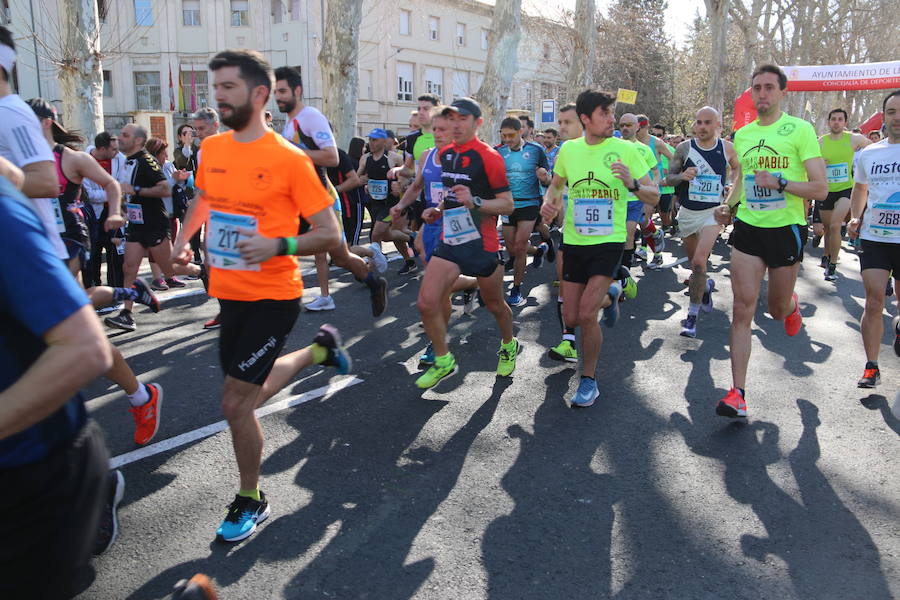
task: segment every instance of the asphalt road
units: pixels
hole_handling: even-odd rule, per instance
[[[82,599],[165,598],[176,581],[201,571],[213,577],[223,598],[513,599],[538,598],[771,598],[880,600],[900,596],[900,424],[888,407],[899,387],[900,364],[886,335],[881,357],[883,385],[870,393],[855,386],[865,363],[858,323],[864,301],[855,254],[844,254],[837,283],[823,282],[818,249],[807,255],[798,285],[805,328],[792,339],[758,307],[747,396],[751,418],[733,422],[714,415],[714,403],[731,386],[727,344],[731,297],[725,244],[719,243],[713,261],[716,311],[701,318],[696,340],[678,336],[687,303],[682,266],[639,275],[639,296],[622,306],[622,320],[605,334],[598,376],[601,397],[592,409],[566,409],[562,397],[577,386],[577,372],[545,357],[559,337],[550,265],[527,276],[528,305],[514,310],[518,338],[526,346],[511,380],[495,379],[497,331],[487,310],[465,318],[458,306],[450,328],[460,373],[423,395],[415,387],[417,357],[425,343],[415,307],[418,279],[396,275],[401,262],[392,262],[390,308],[380,320],[370,318],[367,290],[345,274],[332,282],[336,311],[303,314],[288,342],[288,350],[305,346],[323,321],[341,328],[354,359],[354,380],[315,367],[271,402],[294,400],[298,405],[273,412],[261,420],[266,439],[261,485],[272,505],[272,516],[251,539],[233,546],[214,542],[214,532],[237,488],[237,473],[227,430],[135,460],[122,467],[127,483],[117,542],[85,575]],[[166,390],[158,443],[221,421],[217,335],[199,327],[216,312],[215,300],[167,292],[162,313],[137,312],[138,332],[111,335],[142,380],[160,382]],[[135,451],[126,398],[103,379],[87,389],[90,411],[106,432],[112,456]],[[318,291],[308,277],[307,301]]]

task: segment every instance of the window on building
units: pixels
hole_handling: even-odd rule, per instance
[[[155,72],[135,71],[134,76],[136,107],[139,110],[160,110],[162,104],[160,82],[160,72]]]
[[[249,25],[249,0],[231,0],[231,27],[243,27]]]
[[[397,97],[397,101],[410,102],[414,101],[413,100],[414,65],[411,63],[397,62],[397,76],[398,80]]]
[[[429,40],[435,41],[439,40],[440,26],[440,21],[439,17],[430,16],[428,20],[429,24]]]
[[[153,17],[152,4],[151,0],[134,0],[135,20],[135,24],[138,26],[144,26],[148,27],[153,25]]]
[[[359,95],[360,99],[373,99],[374,97],[373,81],[374,81],[373,71],[369,69],[363,69],[359,71]]]
[[[432,93],[442,98],[443,96],[443,69],[432,67],[425,67],[425,89],[426,93]]]
[[[469,75],[467,71],[453,71],[452,78],[452,90],[453,98],[465,97],[469,96]]]
[[[466,25],[463,23],[456,23],[456,42],[458,46],[462,47],[466,47]]]
[[[411,31],[411,11],[405,10],[401,10],[400,13],[399,27],[399,31],[400,35],[410,35]]]
[[[107,0],[98,0],[97,3],[98,11],[98,15],[101,23],[105,23],[107,18],[109,8],[109,4]],[[9,19],[6,20],[9,22]]]
[[[523,94],[522,98],[523,102],[522,108],[530,111],[533,110],[532,88],[530,84],[526,83],[527,84],[523,84]]]
[[[549,59],[550,57],[550,45],[544,42],[542,50],[544,60],[545,59]]]
[[[540,88],[541,86],[541,99],[554,99],[553,92],[553,85],[548,83],[541,83]]]
[[[102,70],[103,86],[103,97],[113,97],[113,90],[111,80],[111,71],[107,70]]]
[[[299,20],[301,15],[301,5],[300,0],[291,0],[290,5],[290,20]]]
[[[183,20],[183,26],[201,26],[200,4],[200,0],[184,0],[182,4]]]
[[[561,106],[567,103],[567,93],[565,85],[559,85],[558,90],[557,99],[560,106]]]
[[[203,107],[209,105],[209,97],[208,74],[207,70],[195,70],[193,71],[194,81],[194,92],[196,95],[196,104],[197,108]],[[191,85],[192,71],[183,69],[180,73],[181,88],[184,95],[184,110],[190,110],[191,106],[191,99],[192,87]]]
[[[283,0],[271,0],[271,13],[274,24],[279,24],[284,21],[285,13],[285,6]]]
[[[487,50],[488,48],[488,32],[486,29],[482,29],[481,32],[481,49],[483,50]]]

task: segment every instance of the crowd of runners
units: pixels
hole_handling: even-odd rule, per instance
[[[462,294],[463,313],[488,312],[498,325],[497,377],[513,377],[521,352],[543,353],[581,368],[577,388],[561,399],[569,407],[589,407],[602,396],[597,374],[615,370],[615,358],[598,370],[604,328],[615,327],[621,309],[640,311],[637,276],[662,267],[665,244],[679,242],[691,270],[681,336],[702,336],[701,316],[716,309],[729,312],[732,377],[727,394],[709,409],[727,418],[746,417],[752,325],[763,279],[767,277],[767,311],[793,337],[804,327],[795,286],[811,226],[814,245],[824,243],[823,278],[836,281],[843,241],[856,238],[866,298],[861,327],[866,362],[858,386],[878,386],[885,299],[893,294],[893,272],[900,272],[900,90],[883,99],[884,140],[847,132],[848,113],[834,109],[820,138],[811,124],[782,111],[788,79],[776,65],[759,66],[750,85],[758,119],[724,139],[720,112],[700,106],[689,139],[671,135],[641,114],[617,114],[614,95],[587,89],[558,112],[558,127],[536,132],[528,117],[503,119],[499,132],[483,132],[482,107],[472,98],[460,98],[445,106],[437,95],[422,95],[402,145],[392,132],[378,127],[341,150],[324,115],[304,102],[302,74],[291,66],[274,69],[255,51],[221,51],[209,64],[217,109],[203,108],[177,130],[178,145],[172,149],[135,123],[87,141],[62,126],[51,103],[39,98],[25,102],[10,90],[16,48],[8,31],[0,27],[0,213],[3,226],[0,310],[0,469],[14,494],[3,494],[8,521],[0,548],[4,598],[67,597],[75,569],[110,546],[116,534],[115,509],[125,485],[122,473],[110,470],[102,434],[86,413],[81,387],[103,374],[125,391],[137,446],[153,441],[163,414],[164,391],[159,384],[140,380],[105,334],[97,309],[122,305],[103,320],[108,328],[136,331],[134,303],[146,306],[142,321],[162,309],[155,293],[198,278],[218,304],[218,314],[197,328],[218,329],[222,411],[230,428],[239,475],[236,494],[214,535],[225,543],[246,539],[270,514],[269,503],[259,484],[263,434],[254,411],[313,364],[350,374],[353,364],[336,327],[322,325],[305,348],[285,351],[285,342],[300,314],[303,283],[296,256],[315,256],[319,293],[305,308],[325,312],[337,306],[329,291],[330,264],[348,270],[369,292],[373,319],[389,312],[388,254],[395,251],[403,266],[392,276],[405,281],[422,269],[417,306],[429,344],[421,349],[420,374],[407,385],[431,389],[458,372],[453,341],[453,295]],[[528,349],[515,337],[514,311],[528,302],[525,273],[543,269],[557,289],[558,345]],[[715,242],[728,231],[730,279],[714,280],[706,271]],[[286,121],[282,133],[272,130],[266,108],[272,96]],[[733,306],[715,306],[714,293],[730,285]],[[894,351],[900,356],[900,317],[893,317]],[[138,277],[144,258],[150,260],[151,278]],[[55,565],[56,578],[41,577],[46,564]],[[494,148],[483,137],[502,141]]]

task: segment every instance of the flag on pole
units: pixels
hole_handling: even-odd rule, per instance
[[[175,99],[173,82],[171,64],[169,66],[169,89],[170,111],[175,112]]]
[[[179,82],[179,111],[185,111],[185,101],[182,71],[179,68],[179,78],[178,76]]]
[[[192,63],[191,70],[191,112],[196,112],[197,108],[196,80],[195,75],[194,69]]]

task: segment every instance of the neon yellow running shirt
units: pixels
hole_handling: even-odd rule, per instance
[[[646,163],[648,165],[652,168],[657,166],[658,161],[655,153],[649,146],[634,138],[631,143],[635,145],[641,156]],[[633,193],[628,192],[627,196],[629,202],[641,202]],[[653,178],[653,174],[651,172],[651,178]]]
[[[565,203],[564,244],[582,246],[625,241],[628,190],[622,182],[614,176],[610,168],[614,162],[620,161],[627,166],[635,179],[639,179],[648,173],[651,167],[644,159],[634,145],[621,139],[612,137],[594,145],[588,145],[585,137],[567,141],[560,149],[554,167],[554,173],[568,182],[568,197]]]
[[[754,184],[754,170],[770,171],[775,177],[782,177],[791,181],[808,181],[804,161],[822,156],[816,134],[811,124],[798,118],[782,113],[781,117],[771,125],[761,126],[758,119],[735,132],[734,148],[742,168],[742,181],[738,182],[740,203],[737,214],[738,219],[750,225],[765,228],[776,228],[794,224],[806,225],[805,205],[802,198],[791,193],[763,188]]]
[[[854,151],[850,133],[845,131],[840,140],[835,141],[827,134],[820,139],[821,152],[826,164],[826,175],[828,183],[829,192],[835,192],[844,191],[852,188],[854,183],[852,172],[852,167],[854,159]]]

